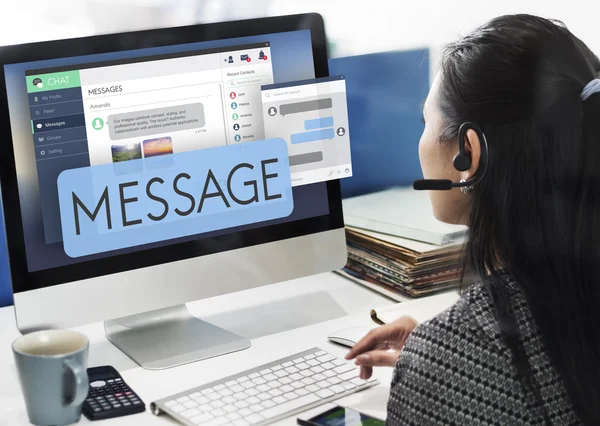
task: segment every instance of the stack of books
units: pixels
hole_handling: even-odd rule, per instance
[[[426,296],[454,289],[458,286],[462,278],[462,272],[460,259],[467,227],[444,224],[436,220],[432,213],[427,194],[408,189],[401,188],[349,199],[344,201],[348,255],[347,265],[338,273],[400,301]]]

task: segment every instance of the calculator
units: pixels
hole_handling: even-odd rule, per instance
[[[90,420],[100,420],[140,413],[145,411],[145,405],[136,393],[128,386],[114,367],[110,366],[101,366],[87,369],[89,381],[89,388],[88,395],[83,404],[83,413]]]

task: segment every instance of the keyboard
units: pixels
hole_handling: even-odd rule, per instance
[[[361,380],[358,376],[359,369],[354,363],[334,356],[318,348],[314,348],[309,350],[197,387],[170,396],[151,403],[152,413],[156,415],[166,414],[185,425],[220,426],[225,425],[242,426],[255,425],[260,426],[269,424],[282,419],[378,384],[378,379]]]

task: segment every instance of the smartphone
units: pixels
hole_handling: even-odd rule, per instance
[[[307,420],[298,419],[298,424],[305,426],[385,426],[385,421],[368,416],[352,409],[338,406],[336,406],[318,415]]]

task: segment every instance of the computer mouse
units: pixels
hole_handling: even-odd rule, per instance
[[[350,327],[348,328],[340,329],[330,334],[327,338],[331,341],[348,347],[352,347],[372,329],[368,327]]]

